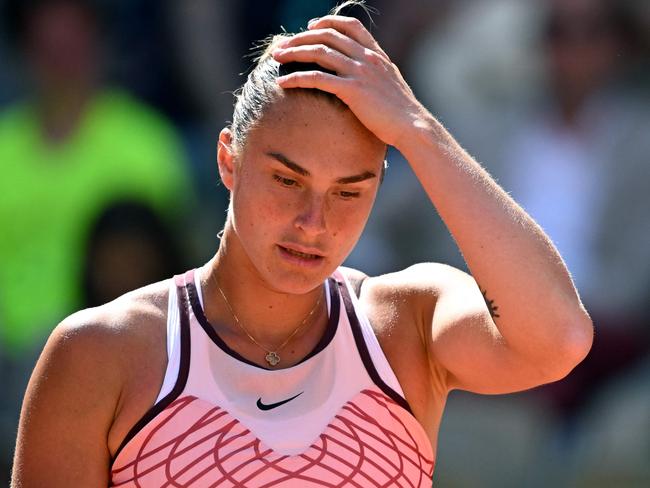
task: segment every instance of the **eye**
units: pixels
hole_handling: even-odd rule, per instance
[[[343,199],[348,199],[357,198],[360,196],[360,192],[342,191],[340,191],[339,194]]]
[[[288,187],[293,187],[297,186],[297,181],[292,179],[288,178],[278,175],[273,175],[274,180],[278,181],[281,185]]]

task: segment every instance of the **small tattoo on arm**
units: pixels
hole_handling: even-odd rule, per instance
[[[497,312],[497,311],[499,307],[494,304],[494,300],[492,300],[488,299],[486,293],[488,292],[485,290],[481,290],[483,297],[488,308],[488,310],[492,318],[499,318],[500,316]]]

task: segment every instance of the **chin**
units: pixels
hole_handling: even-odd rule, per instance
[[[335,269],[323,267],[322,269],[305,271],[303,270],[279,269],[275,271],[271,271],[270,276],[266,276],[266,280],[273,289],[281,293],[294,294],[305,294],[311,292],[325,281]]]
[[[258,269],[271,288],[283,293],[300,294],[308,293],[318,287],[336,268],[328,255],[316,260],[312,259],[306,259],[287,253],[279,246],[275,246],[266,263],[260,263]]]

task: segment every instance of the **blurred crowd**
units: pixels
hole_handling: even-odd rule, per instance
[[[371,23],[363,12],[353,10],[369,27],[421,99],[459,141],[542,226],[560,250],[596,327],[594,347],[587,359],[564,381],[517,394],[489,398],[453,391],[443,420],[435,479],[438,486],[480,487],[529,486],[650,486],[650,114],[650,3],[643,0],[374,0],[367,3],[378,10]],[[0,0],[0,427],[0,488],[8,480],[22,395],[36,359],[51,329],[71,311],[104,303],[132,289],[202,264],[216,249],[229,197],[218,181],[215,163],[217,132],[231,119],[234,90],[243,82],[255,41],[284,29],[294,33],[335,5],[330,0]],[[391,149],[387,174],[365,233],[346,264],[371,274],[386,273],[420,261],[439,261],[466,268],[457,247],[401,155]]]

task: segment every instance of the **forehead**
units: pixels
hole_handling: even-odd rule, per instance
[[[343,106],[336,105],[326,99],[309,94],[286,94],[268,108],[265,114],[247,138],[245,152],[255,153],[264,152],[279,152],[302,165],[316,165],[320,167],[343,166],[358,168],[376,168],[383,163],[386,147],[376,136],[362,125],[350,110]]]

